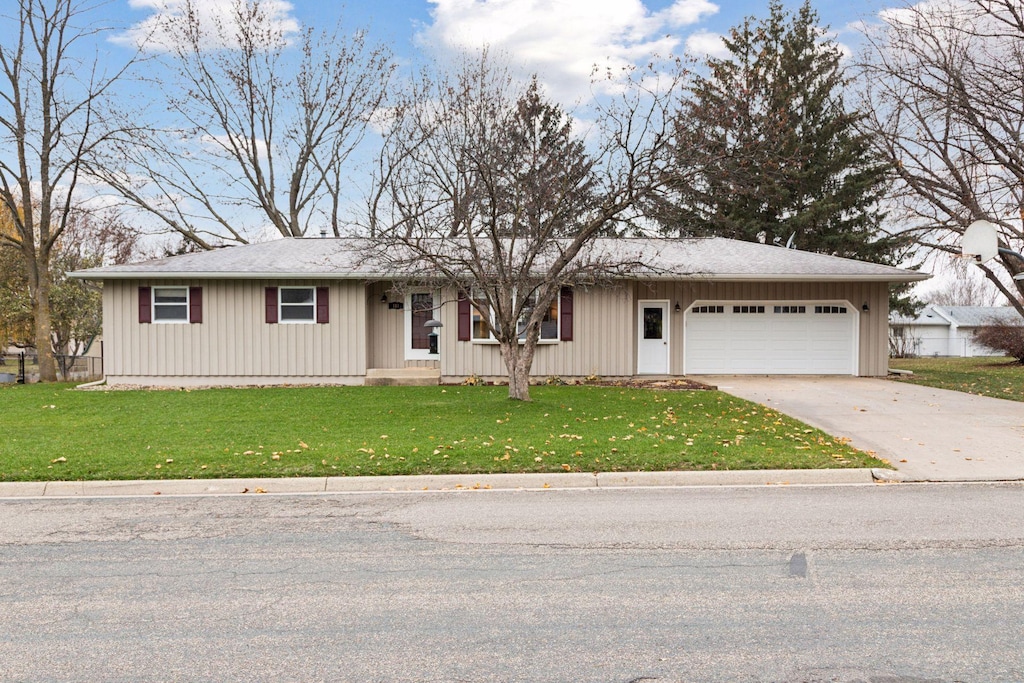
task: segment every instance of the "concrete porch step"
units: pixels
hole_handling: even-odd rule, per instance
[[[368,369],[365,378],[365,385],[372,386],[437,386],[440,382],[440,372],[439,368],[414,367],[405,368],[378,368]]]

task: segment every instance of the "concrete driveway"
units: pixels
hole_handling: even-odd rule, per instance
[[[837,436],[849,438],[855,447],[875,453],[888,461],[909,481],[969,481],[1024,480],[1024,403],[920,386],[878,378],[803,376],[713,376],[700,379],[730,394],[765,405]]]

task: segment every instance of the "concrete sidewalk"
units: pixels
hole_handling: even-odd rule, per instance
[[[449,475],[234,479],[47,482],[0,482],[0,498],[190,495],[308,494],[372,492],[454,491],[515,489],[530,490],[582,488],[709,486],[812,485],[867,484],[877,481],[871,469],[833,469],[829,470],[764,470],[756,471],[588,473]],[[888,479],[885,472],[875,472],[884,480]]]
[[[853,446],[873,452],[892,463],[903,481],[1024,481],[1024,403],[876,378],[803,376],[716,376],[701,378],[726,392],[767,406],[837,436],[849,438]]]

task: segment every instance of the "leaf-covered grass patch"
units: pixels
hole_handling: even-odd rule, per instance
[[[891,359],[889,363],[890,368],[912,370],[913,376],[899,375],[895,379],[916,384],[1011,400],[1024,401],[1024,367],[1011,358],[999,357],[974,357],[970,358],[937,358]]]
[[[717,391],[656,391],[615,387],[541,386],[531,388],[532,403],[508,401],[506,387],[316,387],[190,390],[186,391],[75,391],[67,385],[39,385],[0,388],[0,414],[5,425],[0,436],[0,480],[67,480],[525,472],[786,469],[883,466],[881,462],[839,440],[774,411]]]

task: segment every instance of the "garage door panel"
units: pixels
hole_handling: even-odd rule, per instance
[[[764,303],[764,313],[734,313],[732,305],[725,305],[723,314],[687,314],[684,347],[684,365],[686,374],[854,374],[857,342],[855,320],[851,312],[822,314],[814,312],[814,305],[804,305],[805,313],[775,312],[776,303]],[[792,302],[782,302],[783,306],[796,307]]]

